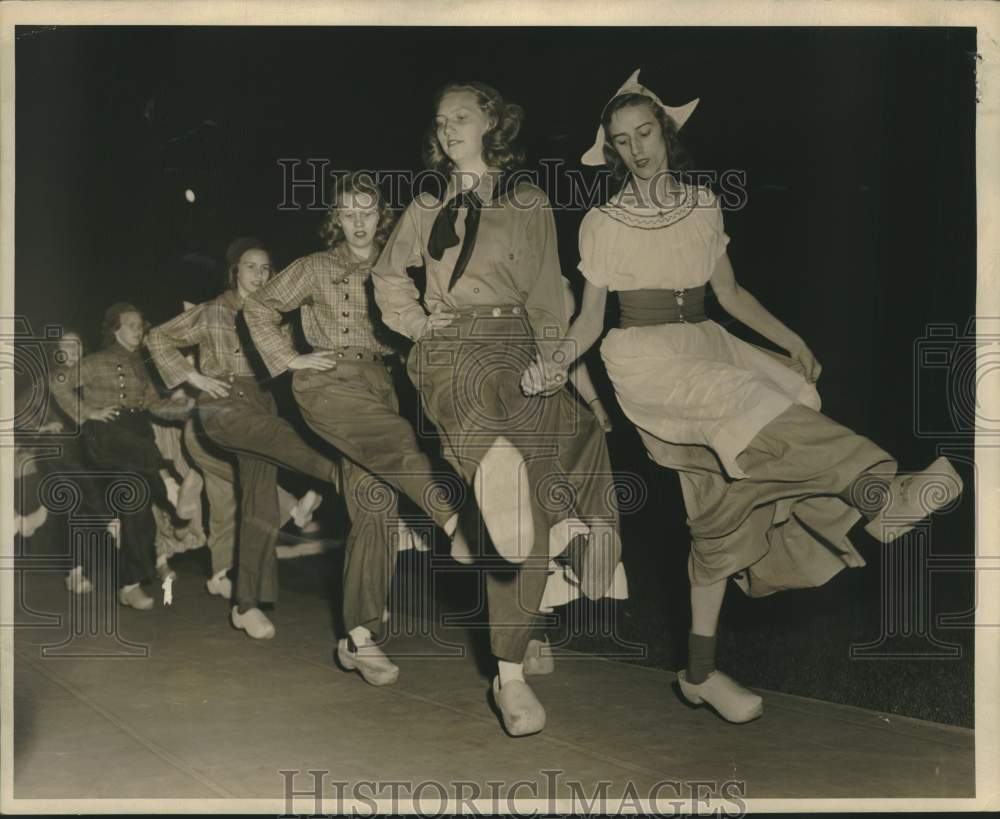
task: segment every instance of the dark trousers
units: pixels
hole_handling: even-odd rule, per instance
[[[278,600],[278,573],[275,549],[280,521],[276,490],[278,467],[284,467],[329,483],[334,479],[336,464],[308,445],[289,423],[278,416],[274,397],[251,378],[236,378],[228,398],[216,399],[204,396],[199,400],[199,413],[204,430],[212,440],[236,455],[240,498],[240,516],[236,566],[236,600],[243,609]]]
[[[118,587],[139,583],[155,575],[155,547],[156,525],[149,503],[154,502],[171,509],[159,471],[167,465],[156,445],[153,429],[147,414],[123,409],[117,419],[105,422],[88,421],[83,424],[82,433],[86,455],[98,470],[120,474],[119,480],[110,475],[105,495],[111,516],[117,516],[121,522],[120,540],[117,551]]]
[[[398,518],[398,491],[404,492],[440,526],[454,514],[454,476],[450,482],[420,449],[412,425],[398,412],[398,399],[389,372],[382,362],[344,359],[332,371],[300,370],[293,377],[293,391],[304,419],[314,431],[342,452],[342,488],[352,527],[345,547],[344,584],[344,617],[347,630],[363,625],[376,635],[383,633],[381,616],[390,590],[396,559],[396,543],[392,533]]]
[[[49,539],[59,539],[60,550],[71,546],[72,519],[90,518],[104,514],[103,500],[100,486],[86,455],[81,437],[60,437],[44,442],[50,445],[56,443],[61,451],[56,458],[39,458],[35,462],[40,480],[38,497],[24,498],[37,505],[39,501],[44,501],[46,496],[61,495],[67,491],[79,500],[68,510],[60,509],[61,504],[52,504],[45,528]],[[84,575],[90,577],[95,563],[90,548],[84,548],[78,556],[77,564],[82,567]]]
[[[492,652],[499,659],[521,663],[529,641],[541,624],[539,609],[548,575],[549,528],[561,519],[580,514],[571,499],[567,506],[559,488],[573,485],[560,463],[560,449],[581,434],[565,421],[565,394],[526,397],[519,388],[523,370],[535,359],[536,349],[530,325],[525,317],[459,317],[453,324],[418,342],[410,353],[407,371],[420,393],[424,411],[441,433],[446,457],[465,480],[471,482],[482,458],[500,435],[516,446],[525,461],[527,474],[508,478],[529,481],[535,537],[528,559],[518,569],[490,572],[486,581]]]

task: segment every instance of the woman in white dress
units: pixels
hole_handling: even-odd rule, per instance
[[[623,186],[606,205],[588,211],[580,227],[580,269],[586,280],[581,313],[557,349],[552,348],[523,374],[522,388],[531,395],[566,377],[564,368],[601,336],[608,289],[620,293],[620,326],[607,334],[600,350],[623,411],[636,426],[652,460],[679,472],[692,540],[689,564],[692,614],[688,666],[678,674],[681,692],[692,703],[708,702],[728,721],[745,722],[762,715],[762,699],[715,669],[715,638],[727,578],[733,578],[745,593],[759,597],[782,589],[820,586],[846,566],[865,565],[846,535],[863,515],[868,533],[887,543],[959,497],[963,483],[945,457],[920,473],[897,477],[895,460],[877,445],[822,415],[815,384],[822,368],[804,341],[737,283],[727,255],[721,208],[712,191],[682,183],[677,172],[684,156],[676,134],[698,102],[671,108],[638,82],[637,70],[604,108],[595,145],[583,156],[584,165],[608,164]],[[704,315],[703,300],[709,283],[725,311],[790,354],[781,356],[743,342]]]

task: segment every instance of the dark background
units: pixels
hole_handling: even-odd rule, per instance
[[[922,468],[947,442],[960,459],[971,443],[945,365],[916,367],[930,325],[952,325],[960,337],[976,308],[974,29],[582,29],[479,29],[18,27],[16,48],[16,305],[37,333],[45,323],[76,326],[93,346],[102,312],[114,300],[134,300],[155,324],[179,312],[181,299],[200,302],[220,290],[222,251],[233,236],[251,233],[269,241],[278,267],[318,247],[319,210],[277,210],[284,195],[279,159],[329,159],[332,168],[419,169],[421,140],[434,90],[450,79],[481,79],[527,109],[523,138],[530,162],[558,157],[577,170],[604,103],[633,70],[670,105],[702,99],[681,135],[700,168],[747,173],[747,206],[725,214],[732,261],[741,283],[806,339],[824,366],[820,388],[827,414],[879,442],[907,468]],[[746,602],[734,589],[724,616],[721,663],[743,682],[968,725],[972,722],[971,630],[962,628],[900,638],[905,645],[930,647],[936,639],[961,645],[960,658],[849,660],[848,645],[878,638],[884,598],[879,546],[860,534],[869,569],[843,573],[823,589]],[[675,476],[649,464],[626,420],[619,415],[609,443],[617,467],[643,475],[651,500],[624,520],[632,599],[621,608],[629,637],[648,645],[646,661],[674,668],[684,661],[687,533]],[[934,554],[972,555],[973,494],[970,490],[956,512],[940,518],[932,532]],[[972,606],[971,571],[938,578],[920,621]],[[578,286],[576,233],[582,211],[557,212],[563,270]],[[940,344],[953,377],[971,346],[946,335]],[[972,487],[971,455],[959,469]],[[598,356],[590,357],[606,394]],[[194,205],[183,200],[186,187],[198,195]]]

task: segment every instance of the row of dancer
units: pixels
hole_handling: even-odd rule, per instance
[[[33,427],[38,436],[58,435],[58,457],[32,455],[32,445],[51,442],[21,429],[18,437],[25,454],[25,472],[40,472],[35,488],[21,492],[16,500],[34,510],[19,531],[29,538],[47,517],[46,498],[60,495],[55,483],[72,483],[77,505],[72,514],[84,520],[112,514],[108,530],[116,546],[119,602],[140,611],[153,608],[153,599],[142,591],[141,582],[152,578],[169,583],[176,577],[168,562],[170,555],[208,544],[214,567],[223,567],[208,580],[208,591],[229,598],[227,571],[233,562],[237,509],[234,465],[225,453],[199,432],[189,415],[191,404],[180,391],[164,398],[154,385],[141,349],[148,327],[138,306],[120,301],[106,310],[101,324],[101,351],[85,356],[82,335],[65,327],[50,359],[49,395],[44,416]],[[280,524],[293,520],[300,529],[308,525],[321,496],[311,490],[298,499],[280,486],[277,492]],[[91,592],[96,554],[86,547],[66,579],[67,590],[78,594]],[[126,507],[125,512],[106,505],[103,496],[118,495]],[[209,534],[204,533],[201,494],[204,487],[208,506]],[[113,490],[129,474],[140,478],[122,493]],[[33,388],[26,384],[20,404],[30,404]]]
[[[564,561],[563,576],[588,597],[622,596],[621,546],[607,450],[599,420],[567,391],[568,367],[601,335],[607,290],[619,290],[622,327],[611,331],[600,348],[619,401],[655,461],[680,472],[692,535],[690,568],[692,617],[688,666],[680,675],[681,691],[693,702],[710,704],[727,719],[740,723],[761,715],[761,699],[715,668],[715,634],[727,578],[753,596],[823,583],[843,567],[864,564],[847,533],[863,517],[871,535],[886,542],[958,497],[962,481],[943,458],[916,475],[897,475],[895,461],[875,444],[822,416],[815,384],[821,368],[806,344],[737,283],[727,256],[721,210],[712,192],[683,182],[677,133],[695,104],[672,109],[639,83],[636,72],[602,111],[597,140],[583,162],[610,165],[622,187],[608,203],[587,213],[580,231],[581,270],[586,280],[582,310],[572,325],[559,264],[553,213],[543,191],[512,174],[523,160],[515,145],[524,112],[483,83],[449,84],[438,93],[424,144],[425,164],[450,178],[444,196],[418,195],[394,227],[377,188],[354,176],[340,187],[330,222],[331,249],[299,260],[270,280],[261,247],[248,247],[238,259],[248,283],[151,331],[148,345],[168,387],[185,382],[199,391],[198,412],[208,435],[237,454],[243,494],[240,545],[257,543],[240,556],[233,622],[258,637],[269,627],[258,606],[273,592],[273,474],[279,464],[328,481],[336,470],[353,521],[345,563],[344,608],[349,634],[337,644],[338,660],[377,685],[395,681],[399,671],[378,646],[395,553],[394,508],[370,502],[374,484],[408,495],[452,542],[452,553],[462,560],[481,558],[478,521],[509,568],[487,578],[491,649],[498,663],[492,691],[508,733],[521,736],[542,730],[546,713],[524,678],[526,654],[537,629],[554,556]],[[411,424],[401,417],[372,315],[376,303],[385,325],[415,342],[405,367],[421,398],[421,411],[439,431],[446,467],[423,454]],[[307,424],[342,455],[339,466],[306,446],[275,412],[273,401],[247,364],[236,327],[240,312],[271,377],[292,369],[292,391]],[[790,353],[777,357],[741,342],[704,316],[703,297],[709,283],[726,311]],[[311,353],[299,353],[281,329],[281,314],[298,309]],[[421,264],[427,272],[422,295],[406,271]],[[183,364],[182,349],[198,346],[199,368]]]
[[[554,252],[554,222],[551,212],[533,209],[543,241],[553,251],[519,267],[525,303],[490,308],[477,330],[469,312],[470,339],[442,342],[444,357],[461,365],[433,365],[433,373],[450,394],[442,403],[453,416],[431,415],[442,434],[448,464],[438,463],[422,451],[412,424],[401,415],[386,358],[392,351],[382,342],[370,296],[371,273],[393,219],[375,186],[357,174],[341,181],[327,228],[330,249],[301,258],[269,281],[266,252],[250,245],[241,253],[236,277],[243,285],[152,330],[147,344],[168,388],[186,382],[199,391],[198,413],[209,436],[238,455],[243,499],[234,622],[256,638],[274,634],[257,603],[273,600],[277,586],[260,582],[274,574],[257,561],[274,562],[267,537],[273,530],[273,474],[277,464],[322,478],[328,467],[275,412],[273,403],[242,353],[237,316],[240,312],[271,379],[291,369],[292,391],[305,423],[340,454],[340,480],[352,526],[345,546],[343,611],[348,633],[336,646],[339,663],[377,685],[395,682],[399,672],[379,646],[398,545],[397,493],[406,494],[451,541],[451,553],[463,563],[483,557],[484,530],[498,553],[521,567],[489,572],[486,577],[491,647],[499,665],[493,692],[510,734],[536,733],[544,723],[544,711],[524,679],[524,660],[539,634],[542,600],[553,579],[592,598],[625,593],[611,471],[601,423],[588,411],[584,424],[576,424],[584,409],[565,389],[550,397],[528,398],[518,386],[522,371],[534,359],[532,320],[546,337],[566,330],[567,294]],[[311,353],[297,352],[281,316],[297,309]],[[455,321],[455,316],[441,311],[425,318],[427,329]],[[190,367],[181,351],[198,347],[199,368]],[[552,558],[565,555],[566,566],[553,573]],[[569,499],[559,504],[559,488],[572,486]],[[578,382],[585,394],[593,388],[583,376]],[[541,657],[535,668],[552,668]]]

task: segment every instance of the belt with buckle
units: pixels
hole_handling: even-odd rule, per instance
[[[468,317],[481,318],[521,317],[526,315],[526,309],[521,305],[510,305],[490,306],[486,305],[459,309],[454,311],[458,316],[464,318]]]
[[[382,363],[385,354],[377,352],[368,348],[352,347],[341,347],[324,350],[317,350],[317,352],[329,353],[333,353],[337,361],[354,362],[358,361]]]

